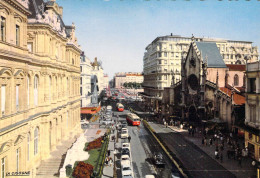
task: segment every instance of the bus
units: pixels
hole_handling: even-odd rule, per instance
[[[118,111],[123,112],[124,111],[124,107],[121,103],[117,103],[117,105],[116,106]]]
[[[140,119],[136,114],[132,113],[128,113],[126,117],[126,119],[129,125],[138,126],[140,125]]]

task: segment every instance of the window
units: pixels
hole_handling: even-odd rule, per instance
[[[16,151],[16,171],[19,172],[19,160],[20,152],[18,148]]]
[[[164,78],[164,80],[167,80],[167,75],[165,75]]]
[[[256,121],[256,106],[254,105],[249,105],[250,113],[250,122],[251,122],[255,123]]]
[[[52,79],[50,75],[49,77],[49,96],[50,102],[52,99]]]
[[[161,63],[162,65],[162,61],[160,60],[158,60],[160,65]]]
[[[80,79],[80,84],[82,84],[82,76]]]
[[[256,93],[256,78],[249,78],[249,82],[250,88],[249,87],[250,91],[248,92],[255,93]]]
[[[19,108],[19,85],[16,85],[16,109],[18,112]]]
[[[34,154],[35,156],[38,152],[38,136],[39,132],[38,134],[39,130],[37,126],[34,131]]]
[[[38,76],[35,76],[34,81],[34,105],[37,106],[38,104]]]
[[[170,44],[170,48],[172,51],[172,44]]]
[[[6,41],[6,19],[3,17],[1,17],[1,30],[0,28],[1,32],[0,31],[1,34],[1,41]]]
[[[249,133],[249,138],[251,141],[253,137],[252,133]]]
[[[1,161],[1,178],[5,178],[5,158],[2,158]]]
[[[16,26],[16,45],[19,45],[20,43],[20,28],[17,24]]]
[[[3,85],[1,87],[1,112],[3,116],[5,113],[5,107],[6,101],[6,97],[5,90],[6,92],[6,87],[7,86]]]
[[[82,96],[82,87],[80,87],[80,93]]]
[[[82,73],[82,66],[80,66],[80,70]]]
[[[171,57],[174,57],[174,52],[171,52]]]
[[[164,57],[167,57],[167,52],[164,52]]]
[[[239,78],[237,74],[235,74],[234,79],[234,85],[237,86],[239,85]]]
[[[167,64],[167,60],[164,60],[164,64]]]
[[[74,59],[72,57],[72,63],[74,66]]]
[[[231,55],[231,59],[233,59],[233,55]]]
[[[158,57],[161,57],[162,56],[161,52],[158,52]]]
[[[28,133],[27,136],[27,159],[29,162],[30,156],[30,133]]]
[[[167,72],[167,69],[164,69],[164,72]]]
[[[29,52],[33,52],[33,44],[31,43],[27,43],[27,47]]]
[[[27,106],[29,106],[30,102],[30,79],[28,75],[27,80]]]

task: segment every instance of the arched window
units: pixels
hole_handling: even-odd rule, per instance
[[[30,156],[30,133],[28,133],[27,136],[27,159],[29,162]]]
[[[38,152],[38,141],[39,137],[38,139],[39,135],[39,129],[37,126],[34,131],[34,154],[35,156]]]
[[[27,80],[27,106],[29,106],[30,102],[30,78],[28,75]]]
[[[38,89],[39,81],[38,76],[35,76],[34,79],[34,105],[37,106],[38,104]]]
[[[239,84],[239,78],[237,74],[235,74],[234,79],[234,86],[238,86]]]

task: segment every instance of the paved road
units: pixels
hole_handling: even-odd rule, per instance
[[[166,129],[164,126],[150,123],[150,125],[154,128],[158,135],[164,142],[167,146],[176,156],[182,163],[184,167],[188,170],[189,173],[192,177],[209,178],[207,177],[216,178],[224,177],[231,178],[235,177],[232,173],[227,170],[216,161],[209,156],[197,147],[191,143],[185,140],[179,133],[175,132],[168,128]]]
[[[172,170],[175,172],[178,172],[176,167],[173,167],[173,165],[160,146],[155,140],[151,134],[146,130],[142,124],[139,126],[128,126],[129,133],[132,139],[131,140],[131,146],[132,160],[134,172],[136,178],[141,178],[145,177],[145,175],[151,174],[156,175],[157,178],[170,178]],[[166,164],[165,168],[160,168],[155,166],[152,161],[153,154],[157,152],[161,152],[163,155]],[[115,102],[111,105],[113,106],[114,114],[120,116],[119,120],[121,121],[125,120],[125,115],[129,112],[127,107],[124,108],[127,109],[123,112],[119,112],[115,111]],[[122,142],[124,140],[119,139],[119,142]],[[119,170],[118,172],[118,176],[120,174]]]

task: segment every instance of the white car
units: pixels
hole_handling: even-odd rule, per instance
[[[121,161],[121,166],[124,165],[130,165],[130,159],[129,155],[123,155],[122,154],[121,159],[120,163]]]
[[[121,138],[128,138],[129,134],[128,136],[128,131],[126,130],[122,130],[121,133]]]
[[[122,143],[122,149],[127,148],[130,150],[130,143]]]
[[[133,172],[131,167],[130,164],[126,164],[122,165],[122,177],[127,176],[133,176]]]

